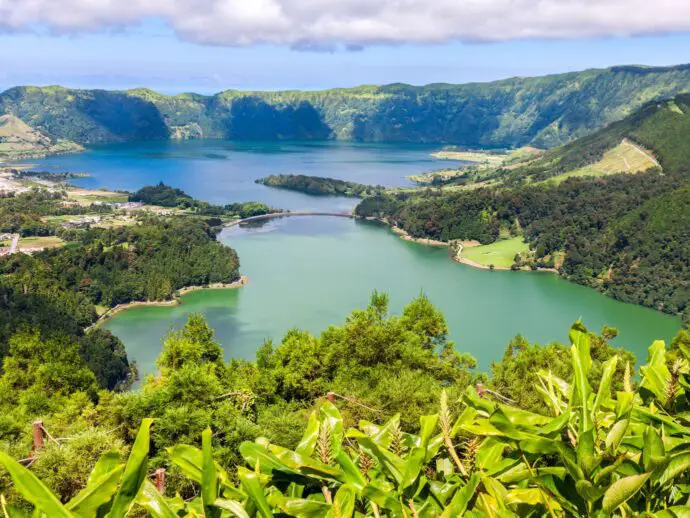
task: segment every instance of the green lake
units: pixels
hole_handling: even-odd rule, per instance
[[[330,325],[341,323],[352,309],[365,306],[374,288],[390,294],[392,312],[399,312],[406,303],[423,291],[444,313],[457,348],[475,355],[482,369],[488,369],[492,361],[500,359],[510,338],[519,333],[534,341],[566,340],[569,325],[580,317],[590,329],[599,330],[605,323],[621,330],[615,342],[644,358],[648,345],[657,338],[670,340],[680,326],[680,320],[653,310],[618,302],[587,288],[571,284],[548,273],[479,270],[451,261],[445,248],[429,247],[403,241],[385,228],[372,223],[332,217],[291,217],[224,231],[218,238],[239,251],[242,273],[249,277],[249,284],[239,289],[198,291],[186,295],[179,307],[138,307],[118,314],[104,325],[124,341],[130,358],[137,361],[142,373],[153,372],[165,333],[182,325],[190,312],[205,313],[228,357],[252,358],[264,339],[278,341],[293,325],[317,333]],[[86,187],[132,190],[162,181],[183,189],[198,198],[218,203],[257,200],[292,210],[342,211],[354,207],[356,199],[315,197],[258,186],[253,180],[269,174],[294,173],[328,176],[366,183],[396,186],[410,185],[404,176],[450,165],[431,158],[432,146],[398,144],[358,144],[338,142],[287,142],[167,141],[96,146],[81,154],[52,157],[35,162],[37,170],[87,172],[92,176],[76,181]]]
[[[182,305],[174,307],[141,307],[121,313],[105,325],[127,343],[129,355],[137,359],[142,372],[151,372],[161,345],[161,338],[169,329],[181,326],[190,312],[203,312],[214,328],[229,357],[253,358],[256,349],[266,338],[278,341],[289,328],[296,326],[317,333],[329,325],[341,323],[350,311],[366,305],[373,289],[389,292],[392,312],[399,312],[408,301],[423,291],[444,312],[458,349],[475,355],[482,368],[488,368],[491,361],[500,359],[510,338],[519,332],[534,341],[566,340],[569,325],[580,317],[591,329],[600,329],[605,324],[620,328],[621,333],[615,342],[641,355],[654,338],[670,339],[678,328],[678,320],[649,309],[617,302],[589,289],[569,283],[552,274],[544,273],[479,270],[451,261],[445,248],[431,247],[403,241],[387,229],[371,223],[332,217],[292,217],[266,222],[263,226],[249,229],[231,228],[222,233],[222,241],[236,248],[241,258],[242,272],[249,277],[249,284],[239,289],[197,291],[184,296]]]

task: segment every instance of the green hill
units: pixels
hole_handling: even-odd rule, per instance
[[[80,142],[149,139],[213,137],[239,139],[314,139],[335,138],[347,140],[449,143],[473,147],[517,147],[529,144],[549,148],[569,142],[625,117],[652,100],[667,98],[690,89],[690,65],[661,68],[629,66],[529,78],[515,78],[492,82],[457,85],[437,84],[414,86],[399,84],[316,91],[246,92],[230,90],[211,96],[192,94],[168,96],[145,89],[114,92],[99,90],[78,90],[59,87],[15,87],[0,94],[0,113],[12,113],[52,137],[68,138]]]
[[[30,126],[14,115],[7,114],[0,116],[0,159],[22,159],[59,153],[65,153],[79,151],[84,149],[76,143],[61,139],[53,140]]]
[[[690,203],[690,96],[684,93],[670,100],[648,103],[634,114],[595,133],[548,152],[544,156],[515,169],[499,169],[493,172],[503,182],[492,181],[471,189],[455,186],[400,193],[388,193],[364,199],[354,212],[362,217],[377,217],[393,223],[415,237],[442,240],[477,240],[486,245],[508,236],[523,238],[530,246],[530,251],[520,253],[514,267],[556,267],[561,275],[572,281],[589,286],[623,301],[641,304],[675,314],[681,314],[690,323],[690,216],[687,208]],[[596,171],[604,164],[615,164],[615,154],[625,159],[617,163],[637,166],[637,171]]]
[[[637,170],[644,170],[658,165],[666,171],[686,171],[690,163],[690,146],[686,138],[690,133],[690,94],[681,94],[669,100],[650,102],[633,114],[594,133],[568,144],[545,153],[543,157],[509,173],[508,177],[538,180],[570,173],[596,173],[627,172],[628,160],[618,163],[619,169],[604,167],[611,163],[609,157],[619,151],[624,152],[620,146],[627,146],[631,155],[646,159],[647,164]],[[496,171],[500,175],[506,172]]]

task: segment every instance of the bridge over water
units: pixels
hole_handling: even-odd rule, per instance
[[[224,225],[226,227],[232,227],[250,221],[268,219],[280,217],[303,216],[323,216],[352,218],[356,217],[350,212],[321,212],[299,211],[293,211],[291,212],[277,212],[254,216],[229,222]]]

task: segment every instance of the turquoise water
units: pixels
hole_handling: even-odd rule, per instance
[[[340,218],[293,217],[275,220],[247,229],[234,227],[223,232],[220,239],[237,250],[241,259],[241,269],[249,278],[249,284],[239,289],[194,292],[184,297],[182,305],[175,307],[151,307],[131,309],[117,316],[105,325],[121,338],[144,372],[150,372],[160,348],[160,339],[169,329],[181,326],[189,313],[203,312],[214,327],[228,357],[253,358],[256,348],[267,339],[278,341],[290,327],[304,328],[316,333],[331,325],[341,323],[350,311],[366,305],[373,289],[389,292],[392,312],[398,313],[408,301],[423,292],[443,311],[458,349],[473,354],[485,370],[492,361],[500,359],[509,340],[518,333],[541,343],[567,339],[568,326],[579,317],[592,329],[599,330],[605,323],[622,331],[616,342],[644,358],[648,345],[656,338],[670,339],[678,328],[678,320],[650,309],[620,303],[589,289],[569,283],[552,274],[544,273],[479,270],[451,261],[447,249],[420,245],[401,240],[387,229],[371,223]]]
[[[242,272],[250,277],[248,286],[234,290],[208,290],[187,294],[179,307],[138,307],[119,314],[106,324],[123,342],[144,373],[153,371],[162,340],[167,331],[181,326],[190,312],[204,312],[229,357],[251,358],[265,339],[279,340],[290,327],[301,327],[316,333],[343,320],[352,309],[365,306],[373,289],[389,292],[392,312],[399,312],[406,303],[423,291],[444,313],[457,348],[475,355],[484,370],[501,357],[510,338],[520,333],[535,342],[566,341],[569,324],[581,317],[589,328],[599,330],[605,324],[621,329],[615,344],[631,349],[642,360],[652,339],[670,339],[680,326],[679,320],[656,311],[615,301],[589,289],[568,283],[551,274],[479,270],[451,261],[445,248],[429,247],[403,241],[384,227],[371,223],[330,217],[289,217],[225,230],[218,238],[239,251]],[[254,199],[292,210],[340,210],[354,207],[355,199],[314,197],[269,188],[253,183],[256,178],[269,174],[298,173],[328,176],[366,183],[407,186],[405,176],[449,165],[429,157],[434,147],[340,143],[242,143],[219,141],[191,141],[124,144],[94,147],[86,153],[49,158],[36,163],[36,169],[89,172],[92,176],[78,181],[82,186],[132,190],[160,181],[179,187],[196,197],[220,204]]]

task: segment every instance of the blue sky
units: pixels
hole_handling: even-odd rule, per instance
[[[244,47],[209,45],[186,41],[164,23],[150,19],[116,30],[108,28],[71,32],[58,35],[42,26],[16,32],[0,33],[0,89],[23,84],[47,85],[54,84],[76,87],[120,89],[144,86],[168,93],[187,91],[210,93],[230,88],[245,89],[312,89],[398,82],[421,84],[436,82],[461,83],[475,81],[487,81],[514,76],[529,76],[624,64],[669,65],[690,62],[690,33],[629,37],[588,37],[573,39],[518,39],[488,43],[464,43],[452,40],[445,43],[404,43],[369,45],[358,51],[349,51],[341,44],[334,50],[294,50],[296,45],[259,43]]]

